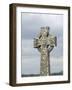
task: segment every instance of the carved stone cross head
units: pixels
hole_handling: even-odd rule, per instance
[[[41,48],[39,47],[48,48],[49,46],[53,47],[56,46],[56,37],[54,37],[54,36],[49,34],[49,27],[41,27],[41,31],[40,32],[37,36],[37,38],[34,38],[34,48]]]
[[[48,27],[41,27],[40,33],[37,35],[37,38],[34,38],[34,48],[38,48],[38,49],[41,54],[41,62],[40,71],[40,75],[45,75],[49,74],[49,62],[48,64],[49,60],[49,54],[52,50],[54,47],[54,46],[58,45],[56,43],[57,41],[55,36],[54,38],[54,36],[49,34],[49,32],[50,28]]]

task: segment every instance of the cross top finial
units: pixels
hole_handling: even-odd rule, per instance
[[[47,26],[45,27],[41,27],[41,30],[49,30],[51,28]]]
[[[46,26],[47,27],[41,27],[41,33],[42,33],[46,32],[48,36],[50,27]]]

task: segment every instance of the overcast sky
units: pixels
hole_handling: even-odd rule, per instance
[[[57,37],[57,47],[55,47],[52,51],[50,55],[50,58],[51,72],[58,72],[62,71],[63,67],[63,59],[62,61],[63,55],[63,15],[49,14],[40,14],[36,13],[38,14],[28,13],[22,13],[21,18],[21,29],[22,45],[22,63],[21,67],[22,66],[21,68],[22,74],[39,74],[40,72],[40,54],[37,49],[33,47],[33,38],[35,38],[40,31],[40,27],[45,26],[49,26],[50,28],[50,34],[51,34]]]

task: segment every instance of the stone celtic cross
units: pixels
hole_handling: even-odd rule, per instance
[[[54,38],[54,36],[49,34],[49,27],[41,27],[41,30],[37,37],[38,38],[34,38],[34,48],[37,48],[40,53],[41,53],[41,57],[40,68],[40,75],[42,76],[46,76],[50,74],[50,53],[53,49],[55,45],[56,47],[56,43],[57,41],[55,36]]]

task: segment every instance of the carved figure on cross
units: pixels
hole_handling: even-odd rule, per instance
[[[50,28],[48,27],[41,27],[40,33],[38,34],[36,38],[34,38],[34,48],[37,48],[40,53],[41,53],[41,57],[40,68],[40,75],[42,76],[46,76],[50,74],[50,53],[53,49],[55,45],[56,47],[57,43],[57,38],[54,36],[49,34],[49,32]]]

